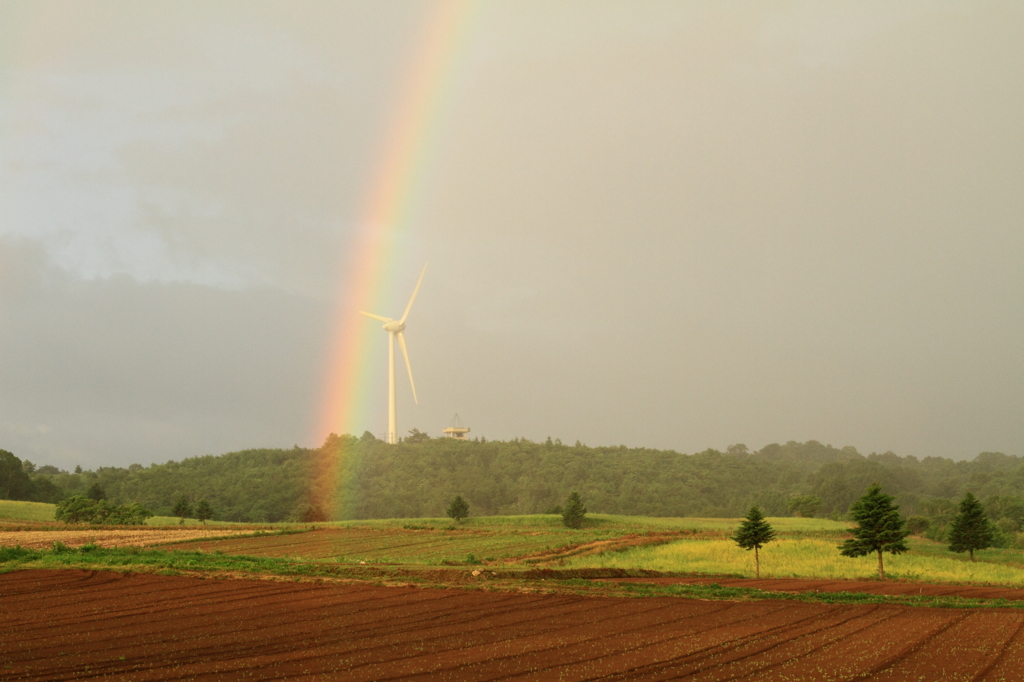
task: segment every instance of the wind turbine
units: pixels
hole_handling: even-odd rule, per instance
[[[393,444],[398,443],[396,397],[395,368],[395,340],[398,340],[407,368],[414,401],[418,405],[409,358],[404,336],[405,323],[422,282],[426,269],[425,265],[407,306],[401,318],[396,320],[362,311],[359,312],[368,317],[384,322],[383,329],[389,333],[389,406],[388,429],[388,443]]]

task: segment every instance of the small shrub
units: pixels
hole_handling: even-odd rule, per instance
[[[919,537],[923,535],[928,529],[931,524],[930,520],[924,516],[909,516],[906,521],[906,528],[911,534]]]
[[[103,521],[104,523],[122,525],[143,525],[146,519],[152,517],[154,514],[137,503],[125,506],[123,505],[109,508],[107,516]]]
[[[55,512],[55,520],[67,523],[79,523],[125,525],[140,525],[153,514],[136,503],[129,505],[109,505],[105,499],[94,500],[84,496],[73,496],[58,503]]]
[[[14,547],[0,547],[0,563],[12,561],[23,561],[35,559],[39,556],[39,553],[33,550],[18,545]]]
[[[923,537],[927,539],[943,543],[946,543],[948,538],[948,525],[941,525],[930,520],[929,526],[923,531]]]
[[[59,502],[56,507],[55,512],[55,520],[67,523],[73,523],[90,522],[96,517],[97,511],[101,503],[81,495],[68,498]]]

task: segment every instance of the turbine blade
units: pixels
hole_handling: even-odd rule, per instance
[[[412,372],[403,332],[398,332],[396,334],[405,362],[407,368],[415,404],[418,404]]]
[[[426,263],[408,304],[401,319],[398,321],[403,324],[408,316],[421,284],[427,268]]]
[[[358,311],[362,314],[366,316],[386,323],[392,321],[392,319],[362,311]]]

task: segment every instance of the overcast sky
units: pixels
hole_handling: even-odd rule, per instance
[[[421,404],[399,383],[399,433],[415,427],[437,436],[457,411],[478,436],[697,450],[811,439],[861,450],[964,459],[986,450],[1024,456],[1024,6],[1013,2],[515,2],[479,3],[467,24],[432,134],[421,200],[395,251],[393,296],[378,313],[399,316],[423,263],[431,262],[406,333]],[[157,462],[250,447],[319,446],[319,410],[352,241],[394,109],[435,5],[410,2],[8,2],[0,3],[0,447],[40,464],[89,467]],[[386,430],[385,355],[368,355],[381,379],[365,429],[382,436]]]

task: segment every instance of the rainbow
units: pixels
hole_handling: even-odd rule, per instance
[[[359,310],[378,310],[377,303],[390,293],[391,273],[399,264],[400,251],[417,203],[431,154],[432,133],[436,132],[446,94],[451,85],[453,68],[476,6],[468,0],[450,0],[434,3],[418,48],[413,52],[410,72],[403,88],[374,173],[357,224],[356,235],[350,247],[335,318],[332,348],[316,435],[317,443],[333,434],[359,434],[376,420],[367,414],[373,383],[383,384],[378,376],[370,374],[371,343],[378,340],[378,327],[357,314]],[[322,508],[345,514],[345,447],[326,447],[322,449],[333,451],[320,458],[310,499]]]

